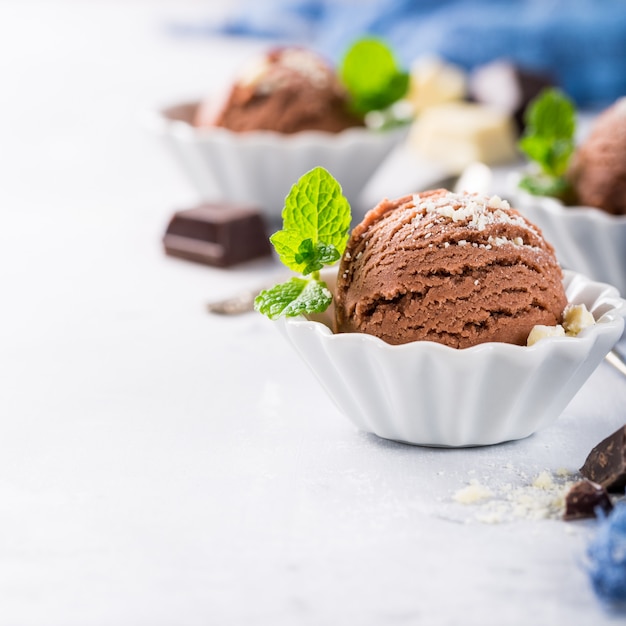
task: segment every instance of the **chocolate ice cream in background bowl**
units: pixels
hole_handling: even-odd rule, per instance
[[[583,273],[596,280],[616,286],[622,296],[626,296],[626,98],[622,98],[593,118],[586,121],[587,130],[577,137],[573,104],[562,95],[550,105],[548,98],[549,94],[544,94],[544,100],[538,99],[536,105],[545,107],[546,119],[556,115],[560,121],[572,117],[571,128],[558,130],[552,137],[544,137],[548,146],[550,141],[570,142],[569,153],[564,155],[559,171],[552,169],[547,178],[540,170],[543,164],[534,165],[534,172],[538,178],[534,180],[532,174],[527,178],[523,190],[518,187],[520,176],[514,176],[511,185],[516,205],[525,215],[539,226],[555,248],[557,256],[563,267]]]
[[[408,80],[395,65],[391,52],[381,41],[365,39],[357,42],[347,51],[341,66],[341,81],[337,69],[313,51],[299,47],[276,48],[250,61],[224,93],[214,94],[203,100],[167,107],[157,114],[155,127],[190,178],[202,199],[215,199],[216,192],[222,200],[258,206],[268,218],[279,218],[285,197],[294,180],[315,166],[323,166],[334,172],[351,202],[355,203],[363,188],[395,146],[401,142],[407,132],[406,125],[379,127],[376,115],[364,112],[378,104],[387,108],[408,89]],[[356,75],[357,90],[363,81],[363,60],[359,60],[359,48],[379,56],[370,69],[383,84],[364,85],[372,91],[370,100],[355,97],[350,77]],[[382,100],[376,100],[376,89],[382,90]],[[356,72],[344,69],[351,63]]]
[[[617,341],[623,331],[626,303],[614,288],[568,270],[563,273],[541,231],[500,198],[437,190],[380,202],[347,237],[349,220],[338,218],[348,205],[328,173],[316,170],[301,178],[287,197],[283,228],[271,240],[284,263],[303,275],[258,295],[256,309],[271,317],[336,405],[358,428],[387,439],[419,445],[453,447],[488,445],[526,437],[554,421]],[[318,217],[335,216],[336,229],[327,227],[334,219],[321,219],[325,232],[298,232],[299,197],[334,198],[321,208]],[[339,267],[321,268],[339,258],[333,247],[342,252]],[[304,206],[304,213],[310,217],[312,206]]]

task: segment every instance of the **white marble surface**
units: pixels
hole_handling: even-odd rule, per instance
[[[158,102],[198,95],[259,46],[253,42],[170,39],[162,30],[163,19],[205,16],[222,8],[214,2],[10,2],[0,2],[0,290],[0,626],[11,626],[372,624],[602,625],[621,621],[599,606],[583,569],[585,545],[594,523],[529,519],[480,521],[482,506],[458,504],[452,497],[472,479],[500,494],[506,483],[523,487],[542,471],[577,470],[593,445],[625,422],[626,381],[603,363],[554,425],[524,441],[484,449],[442,450],[403,446],[355,430],[328,400],[269,322],[256,314],[227,319],[206,315],[205,301],[266,280],[281,270],[271,262],[255,263],[225,272],[164,257],[159,240],[172,211],[195,202],[193,191],[158,144],[140,125],[140,111]]]

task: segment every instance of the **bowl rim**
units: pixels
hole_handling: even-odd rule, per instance
[[[274,142],[283,144],[318,143],[328,143],[329,138],[333,139],[332,144],[336,145],[360,140],[365,141],[394,141],[408,133],[410,124],[406,124],[391,128],[382,129],[369,126],[362,126],[350,127],[336,133],[317,130],[306,130],[290,134],[269,130],[254,130],[242,132],[238,132],[222,127],[197,127],[187,121],[173,118],[171,114],[172,109],[199,105],[202,100],[197,99],[174,102],[162,105],[147,113],[147,125],[157,132],[174,136],[180,139],[201,141],[211,139],[227,141],[235,137],[239,143],[264,142]]]
[[[622,215],[617,215],[609,213],[599,208],[586,205],[565,205],[560,199],[549,196],[544,196],[534,195],[516,185],[515,192],[515,198],[521,201],[521,206],[515,206],[516,209],[522,211],[527,208],[538,207],[561,217],[569,218],[575,216],[583,216],[595,221],[613,226],[626,226],[626,214]]]
[[[292,328],[314,331],[320,340],[336,343],[355,342],[374,349],[401,352],[431,350],[455,358],[467,358],[471,355],[492,352],[519,356],[523,354],[538,355],[557,349],[577,351],[584,347],[589,351],[595,342],[598,335],[615,332],[618,326],[623,330],[626,324],[626,300],[620,296],[617,288],[610,284],[594,280],[581,273],[563,269],[565,290],[577,281],[581,288],[590,288],[600,290],[596,297],[596,309],[602,305],[608,308],[602,312],[594,325],[584,329],[575,337],[546,337],[531,346],[519,345],[502,342],[487,342],[460,349],[428,340],[415,341],[403,344],[390,344],[376,336],[358,332],[336,333],[323,322],[309,319],[302,315],[294,317],[282,317],[276,321]]]

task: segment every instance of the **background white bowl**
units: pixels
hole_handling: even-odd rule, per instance
[[[595,316],[597,323],[581,332],[578,337],[546,338],[530,347],[501,343],[488,343],[460,350],[428,341],[393,346],[373,336],[359,333],[334,334],[331,330],[333,311],[329,310],[315,321],[302,318],[281,318],[277,323],[282,332],[309,367],[342,412],[359,428],[384,438],[413,444],[455,447],[493,444],[526,437],[555,420],[619,338],[623,330],[626,304],[613,287],[593,281],[579,274],[566,271],[564,281],[569,303],[584,303]],[[329,278],[329,287],[335,288]]]
[[[366,128],[351,128],[336,134],[313,131],[286,135],[269,131],[238,133],[222,128],[197,128],[191,124],[198,102],[191,102],[165,108],[152,114],[149,121],[150,127],[162,136],[167,148],[179,162],[203,200],[216,200],[215,193],[217,188],[221,200],[258,206],[269,218],[280,218],[284,204],[284,200],[290,189],[300,176],[316,166],[322,166],[329,170],[342,186],[343,192],[352,204],[356,204],[363,189],[394,147],[403,140],[407,132],[406,128],[382,131]]]
[[[553,198],[533,196],[520,190],[515,197],[514,205],[532,221],[540,227],[545,237],[554,247],[558,258],[563,267],[586,275],[596,280],[612,284],[626,297],[626,216],[614,216],[596,208],[576,206],[565,206],[559,201]]]

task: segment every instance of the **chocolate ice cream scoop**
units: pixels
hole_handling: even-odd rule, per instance
[[[362,332],[372,334],[394,345],[427,339],[460,349],[491,341],[524,345],[531,329],[537,324],[554,325],[560,323],[567,301],[562,282],[562,273],[551,245],[545,241],[540,230],[498,197],[487,198],[474,194],[455,194],[441,189],[391,200],[384,200],[366,215],[362,223],[354,228],[339,267],[335,304],[337,332]]]
[[[239,132],[258,130],[268,130],[288,134],[308,130],[317,130],[335,133],[350,127],[365,125],[363,118],[350,111],[347,92],[339,81],[333,68],[322,58],[311,51],[297,47],[276,48],[253,62],[233,85],[228,97],[217,113],[213,116],[210,102],[199,108],[196,120],[198,126],[215,125]]]
[[[595,207],[616,215],[626,214],[626,96],[600,114],[590,134],[574,155],[568,177],[571,181],[580,204]]]

